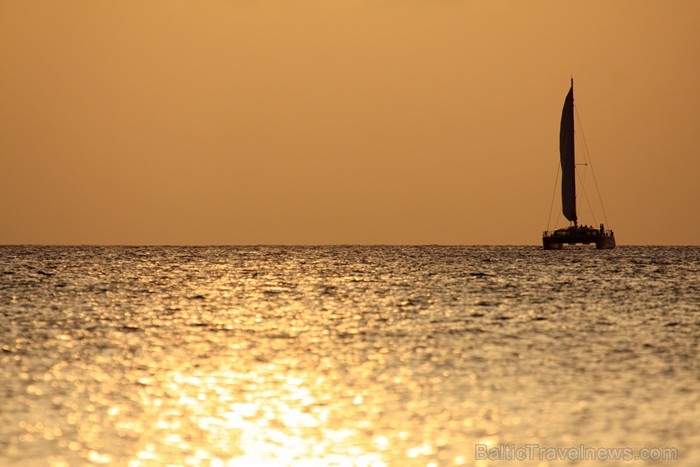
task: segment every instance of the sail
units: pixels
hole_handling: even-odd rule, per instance
[[[575,176],[574,132],[574,110],[573,87],[573,79],[572,81],[571,88],[566,97],[562,113],[560,131],[560,159],[562,171],[562,210],[565,217],[570,221],[576,223],[577,219],[576,209]]]

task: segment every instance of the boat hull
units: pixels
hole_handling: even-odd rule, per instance
[[[589,245],[594,244],[597,249],[612,249],[616,247],[616,243],[614,235],[612,231],[602,231],[594,229],[584,229],[572,227],[574,228],[561,229],[551,232],[544,232],[542,239],[544,250],[558,250],[563,249],[565,245]]]

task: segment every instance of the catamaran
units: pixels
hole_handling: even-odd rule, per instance
[[[597,249],[610,249],[615,248],[616,244],[613,230],[606,230],[604,224],[600,224],[599,228],[578,224],[576,204],[576,172],[574,134],[574,99],[573,78],[571,79],[571,87],[566,97],[562,112],[560,131],[560,160],[562,176],[561,185],[562,213],[570,223],[569,227],[544,232],[542,238],[544,250],[563,249],[565,244],[582,244],[586,245],[595,244]]]

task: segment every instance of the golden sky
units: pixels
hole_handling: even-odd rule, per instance
[[[615,230],[618,244],[700,244],[700,3],[696,1],[400,1],[354,0],[46,1],[0,0],[0,243],[81,244],[291,244],[376,243],[401,244],[540,244],[541,231],[547,227],[558,162],[559,117],[571,75],[575,80],[576,105],[610,226]],[[601,222],[595,187],[586,189],[596,220],[585,205],[579,208],[581,223]],[[550,229],[560,207],[557,193]]]

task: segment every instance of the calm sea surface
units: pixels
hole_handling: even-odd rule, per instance
[[[580,249],[547,252],[535,247],[26,247],[0,246],[0,465],[66,465],[109,463],[120,465],[448,465],[477,463],[477,446],[490,450],[495,464],[510,464],[508,451],[534,444],[528,463],[551,460],[549,448],[631,448],[636,456],[645,448],[676,448],[679,460],[662,465],[700,465],[700,247],[622,247],[607,251]],[[642,452],[659,456],[660,449]]]

